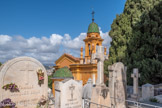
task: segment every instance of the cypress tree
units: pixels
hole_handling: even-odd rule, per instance
[[[112,39],[111,46],[109,50],[110,54],[109,55],[109,60],[105,62],[105,68],[109,65],[110,65],[116,62],[122,62],[128,67],[127,76],[128,80],[128,84],[132,84],[132,79],[130,75],[131,75],[133,68],[138,68],[140,73],[141,73],[140,84],[149,83],[156,84],[162,82],[162,0],[127,0],[123,13],[119,15],[117,15],[111,26],[111,30],[109,34]]]

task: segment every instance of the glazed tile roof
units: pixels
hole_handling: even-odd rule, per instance
[[[54,73],[53,78],[73,78],[72,72],[67,68],[69,67],[64,67],[59,69]]]
[[[93,22],[89,25],[88,30],[87,34],[88,33],[100,33],[99,30],[99,28],[97,24]]]

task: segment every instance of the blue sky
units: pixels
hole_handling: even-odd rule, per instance
[[[109,48],[111,39],[106,37],[111,28],[111,25],[117,14],[119,14],[123,12],[124,7],[126,0],[0,0],[0,47],[1,51],[0,54],[4,54],[0,58],[0,62],[4,62],[9,59],[20,56],[30,56],[35,58],[39,60],[45,64],[50,64],[56,60],[60,55],[66,52],[72,54],[76,57],[79,53],[80,46],[81,44],[83,47],[84,43],[80,43],[77,47],[77,45],[71,46],[70,42],[78,41],[82,41],[86,34],[88,26],[91,22],[92,17],[91,13],[93,8],[95,12],[95,21],[100,27],[103,34],[103,38],[105,39],[105,45]],[[42,54],[42,58],[35,56],[39,54]],[[42,49],[38,49],[40,48],[35,45],[42,45]],[[5,48],[8,48],[12,51],[8,52]],[[11,53],[10,55],[4,56],[7,53]],[[53,47],[57,47],[57,49],[51,48]],[[51,41],[51,44],[46,44]],[[29,47],[23,47],[27,45]],[[49,51],[53,49],[55,51]],[[66,46],[67,42],[69,45]],[[27,42],[23,45],[21,44]],[[17,42],[19,44],[17,47]],[[52,60],[50,58],[53,56]],[[44,49],[47,49],[46,52]],[[49,49],[46,47],[50,47]]]

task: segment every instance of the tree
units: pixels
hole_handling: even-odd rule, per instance
[[[0,67],[2,65],[1,61],[0,63]]]
[[[51,76],[48,76],[48,86],[51,90],[52,88],[52,80],[51,79],[53,75],[49,75]]]
[[[111,46],[109,50],[110,54],[109,60],[105,63],[106,67],[116,62],[123,62],[128,68],[127,74],[128,84],[132,84],[132,79],[130,75],[131,75],[133,68],[139,68],[139,71],[141,74],[140,84],[149,83],[156,84],[162,82],[162,29],[162,0],[127,0],[126,4],[125,5],[124,11],[121,15],[117,15],[111,26],[111,30],[109,33],[112,39]]]

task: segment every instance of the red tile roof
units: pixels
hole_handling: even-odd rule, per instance
[[[81,59],[79,58],[78,58],[66,53],[64,53],[65,55],[75,60],[75,61],[79,61]]]

